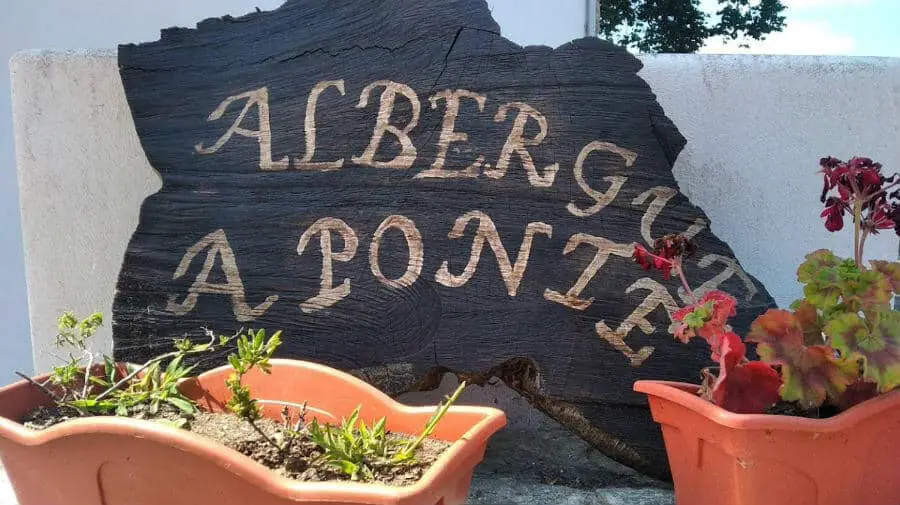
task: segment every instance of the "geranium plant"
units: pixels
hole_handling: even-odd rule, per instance
[[[672,313],[675,337],[685,343],[696,337],[709,343],[712,360],[719,365],[701,371],[703,382],[698,394],[723,408],[738,413],[764,413],[780,401],[796,404],[803,412],[826,405],[841,410],[900,386],[900,312],[892,311],[891,300],[900,289],[900,262],[864,260],[864,249],[867,238],[891,227],[900,235],[900,175],[883,176],[881,165],[867,158],[853,158],[846,162],[830,157],[819,160],[824,181],[821,198],[826,229],[835,233],[843,228],[845,214],[853,223],[853,258],[841,258],[825,248],[809,253],[797,271],[797,279],[803,286],[804,296],[791,305],[790,310],[771,309],[757,318],[743,341],[728,325],[728,319],[736,314],[736,299],[721,291],[693,293],[681,263],[695,251],[694,243],[680,235],[668,235],[657,240],[652,251],[635,244],[633,258],[644,270],[657,269],[665,279],[677,275],[692,303]],[[755,344],[760,361],[751,361],[746,357],[747,341]]]

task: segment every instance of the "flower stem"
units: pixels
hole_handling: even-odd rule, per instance
[[[695,304],[697,300],[689,285],[682,267],[681,260],[679,259],[673,263],[673,267],[677,275],[681,281],[683,287],[686,293]]]
[[[153,365],[160,363],[167,359],[176,357],[181,354],[187,355],[202,352],[204,350],[189,350],[187,351],[174,351],[152,358],[137,368],[117,382],[105,391],[98,395],[95,399],[99,401],[107,397],[124,385],[127,384],[139,374]],[[215,338],[211,335],[208,346],[212,347],[215,342]]]
[[[404,461],[412,458],[418,448],[427,437],[430,436],[437,425],[450,408],[456,401],[467,385],[464,380],[453,393],[438,408],[435,414],[428,421],[424,429],[415,440],[406,444],[394,457],[394,461]]]
[[[36,387],[50,398],[56,403],[59,404],[63,403],[64,399],[61,399],[55,395],[52,391],[42,384],[39,383],[30,377],[20,372],[16,371],[15,374],[22,378]]]
[[[248,418],[247,421],[254,430],[268,443],[280,452],[284,452],[284,447],[283,447],[270,437],[256,424],[254,420]]]
[[[861,201],[858,199],[854,199],[854,206],[853,210],[854,214],[854,257],[857,268],[861,268],[860,232],[861,226]]]
[[[88,355],[88,363],[84,371],[84,382],[81,394],[82,398],[87,398],[88,394],[88,389],[90,386],[90,382],[91,374],[93,366],[94,358],[93,353],[85,351]]]
[[[862,264],[864,259],[864,247],[866,239],[869,233],[868,230],[863,230],[859,245],[858,254],[858,263],[857,261],[858,266]]]

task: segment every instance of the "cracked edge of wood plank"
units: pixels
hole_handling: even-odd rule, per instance
[[[531,358],[513,358],[482,373],[456,371],[442,366],[436,366],[417,376],[415,368],[411,363],[399,363],[352,370],[351,374],[371,384],[393,397],[406,393],[429,391],[439,388],[443,375],[454,374],[460,382],[464,380],[473,385],[485,386],[495,379],[502,381],[506,386],[520,395],[533,407],[576,434],[606,456],[645,475],[665,481],[671,479],[669,472],[662,472],[648,461],[637,451],[622,440],[608,432],[592,424],[576,406],[566,401],[549,397],[542,391],[540,367]]]

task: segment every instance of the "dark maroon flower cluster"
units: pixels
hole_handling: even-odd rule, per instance
[[[673,268],[680,268],[681,259],[691,256],[696,250],[696,246],[693,241],[678,234],[668,234],[654,241],[654,252],[649,251],[641,245],[635,244],[632,258],[645,270],[655,269],[661,272],[664,279],[669,279]]]
[[[654,241],[654,247],[658,255],[671,259],[679,257],[686,258],[691,257],[696,251],[696,244],[690,239],[678,234],[667,234]]]
[[[877,234],[879,230],[893,228],[900,236],[900,189],[888,192],[900,183],[900,175],[896,174],[886,177],[881,173],[882,165],[864,157],[855,157],[846,162],[830,157],[820,159],[820,165],[824,180],[821,201],[826,205],[820,216],[825,219],[825,228],[833,232],[843,229],[845,211],[853,219],[857,219],[861,230],[867,233]]]

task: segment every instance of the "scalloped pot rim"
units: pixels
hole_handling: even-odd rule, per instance
[[[731,412],[701,398],[695,394],[700,386],[688,383],[670,381],[643,380],[634,382],[633,390],[647,395],[659,397],[691,410],[720,425],[739,430],[755,430],[776,429],[788,431],[825,432],[839,432],[862,422],[868,418],[897,407],[891,399],[900,395],[900,389],[881,395],[854,406],[835,416],[823,419],[816,419],[781,415],[759,414],[740,414]]]
[[[376,483],[363,483],[348,481],[311,482],[294,480],[277,474],[260,463],[218,442],[187,431],[144,420],[115,417],[96,417],[71,420],[40,431],[31,430],[16,422],[0,416],[0,436],[24,446],[38,446],[61,438],[89,434],[115,434],[142,438],[177,447],[182,450],[212,460],[218,465],[240,475],[253,485],[267,489],[273,494],[292,499],[314,497],[318,499],[339,501],[354,498],[365,500],[376,497],[389,500],[408,499],[428,492],[443,472],[450,471],[477,449],[475,439],[485,440],[506,424],[505,414],[501,410],[489,407],[465,406],[451,406],[449,412],[477,414],[483,418],[473,425],[449,447],[415,484],[399,487]],[[374,387],[351,375],[320,364],[291,359],[271,359],[272,368],[297,368],[330,375],[336,379],[353,383],[370,396],[366,401],[383,403],[390,408],[392,415],[434,413],[434,406],[414,407],[398,402]],[[229,372],[231,367],[225,365],[200,374],[198,380]],[[25,380],[0,388],[0,398],[8,390],[21,387],[31,387]]]

